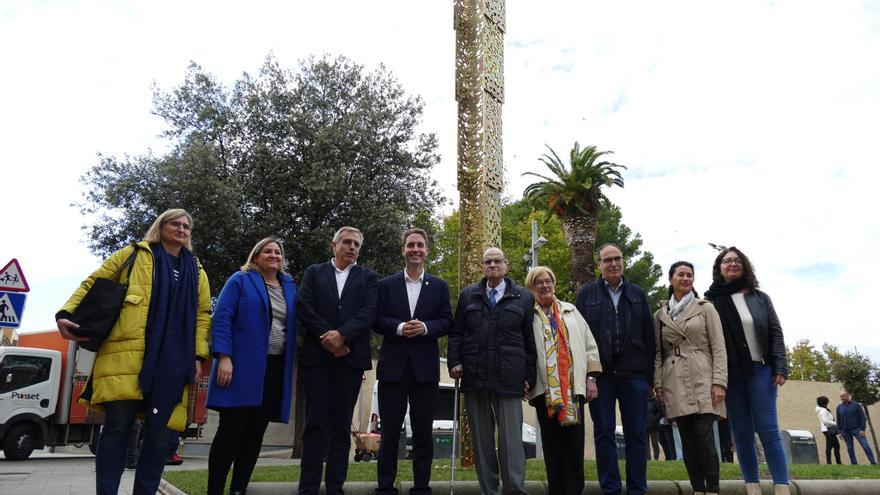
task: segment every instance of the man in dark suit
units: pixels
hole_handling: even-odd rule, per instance
[[[342,494],[347,472],[350,443],[350,428],[354,407],[362,381],[363,371],[371,368],[370,344],[370,330],[375,322],[378,298],[377,274],[356,264],[363,239],[362,233],[354,227],[342,227],[335,233],[332,243],[334,257],[330,261],[309,266],[304,273],[299,290],[297,311],[304,339],[302,349],[297,359],[303,377],[306,405],[306,422],[303,435],[303,452],[299,485],[299,494],[318,494],[321,478],[323,453],[327,447],[325,486],[327,494]]]
[[[378,403],[382,434],[377,467],[378,487],[375,494],[395,494],[399,491],[394,487],[397,471],[398,443],[408,403],[412,432],[412,463],[414,482],[409,494],[431,494],[429,486],[433,453],[432,426],[437,398],[439,378],[439,351],[437,339],[449,333],[452,323],[449,288],[445,281],[425,273],[424,266],[428,251],[427,233],[421,229],[411,229],[404,232],[402,254],[405,261],[405,270],[385,278],[379,284],[379,314],[375,330],[383,336],[377,367]]]

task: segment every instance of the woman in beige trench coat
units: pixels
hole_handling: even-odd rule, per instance
[[[680,261],[673,264],[669,272],[670,285],[669,292],[670,297],[655,314],[655,338],[658,343],[655,361],[655,393],[665,404],[667,418],[677,422],[681,435],[685,463],[694,494],[717,494],[719,490],[719,462],[715,446],[713,424],[717,418],[725,416],[724,400],[727,382],[727,355],[719,316],[712,304],[697,297],[693,285],[694,268],[691,263]]]

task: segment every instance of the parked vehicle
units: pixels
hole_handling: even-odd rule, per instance
[[[76,403],[75,398],[82,392],[94,360],[94,353],[78,349],[77,343],[65,341],[57,331],[19,335],[19,344],[23,347],[0,347],[0,440],[6,460],[23,460],[28,458],[34,450],[47,446],[78,445],[88,444],[94,454],[103,419],[102,415]]]
[[[85,387],[95,359],[95,353],[80,348],[76,342],[64,340],[55,329],[43,332],[19,334],[18,347],[0,347],[0,443],[6,460],[25,460],[37,449],[69,445],[89,445],[91,452],[95,453],[104,415],[76,402]],[[196,435],[200,432],[199,426],[206,421],[205,402],[208,378],[203,377],[196,388],[196,393],[190,395],[189,421],[196,424]]]

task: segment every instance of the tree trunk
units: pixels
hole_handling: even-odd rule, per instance
[[[595,215],[587,215],[576,213],[570,213],[561,218],[564,235],[569,246],[571,259],[571,288],[574,294],[584,285],[595,280],[595,259],[594,255],[597,227],[597,220]]]
[[[880,448],[878,448],[878,444],[877,439],[875,432],[874,426],[873,426],[867,405],[862,404],[862,406],[866,416],[868,426],[870,427],[872,440],[874,445],[874,452],[880,455]]]

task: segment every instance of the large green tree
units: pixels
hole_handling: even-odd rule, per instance
[[[623,187],[624,182],[619,169],[625,169],[625,166],[606,161],[602,158],[612,152],[599,150],[594,146],[581,147],[576,141],[570,152],[568,165],[563,161],[553,149],[548,146],[549,153],[539,158],[551,172],[550,176],[531,172],[524,173],[543,180],[529,185],[524,192],[524,197],[533,208],[547,211],[547,219],[554,215],[561,220],[563,230],[570,252],[570,268],[572,289],[576,290],[595,279],[595,265],[594,250],[597,244],[596,238],[599,212],[608,201],[602,189],[613,186]]]
[[[155,90],[153,112],[164,120],[170,152],[157,156],[149,152],[132,156],[102,157],[82,179],[89,189],[80,207],[90,220],[87,231],[92,251],[104,256],[133,240],[141,238],[152,220],[167,208],[182,207],[194,215],[193,244],[208,273],[215,293],[246,256],[254,242],[270,234],[285,239],[288,270],[297,275],[309,264],[328,259],[331,235],[341,225],[355,225],[365,232],[361,261],[382,274],[400,269],[401,260],[387,253],[399,253],[399,234],[417,219],[418,213],[433,210],[443,199],[428,171],[438,162],[435,135],[418,133],[423,107],[422,99],[408,94],[383,66],[371,71],[343,57],[308,58],[292,69],[283,67],[270,55],[256,75],[245,74],[228,88],[195,63],[190,66],[181,85],[169,91]]]
[[[814,381],[823,381],[827,382],[832,380],[831,371],[831,361],[827,355],[821,351],[815,349],[809,339],[803,339],[798,341],[794,346],[787,350],[787,356],[789,371],[789,378],[797,380]]]

